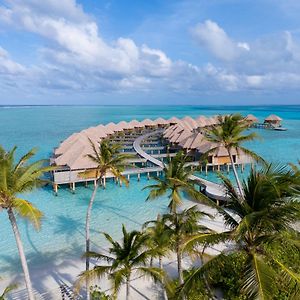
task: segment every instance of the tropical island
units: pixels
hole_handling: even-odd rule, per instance
[[[239,113],[208,118],[201,116],[195,119],[188,117],[181,119],[177,118],[124,122],[93,127],[72,135],[57,147],[48,167],[43,160],[32,162],[36,150],[31,150],[19,160],[15,160],[16,147],[8,151],[2,148],[0,153],[1,195],[1,208],[7,212],[15,236],[26,283],[26,293],[21,296],[32,300],[40,297],[33,289],[16,217],[25,219],[39,228],[43,213],[28,201],[17,196],[45,184],[49,184],[49,180],[44,175],[50,172],[52,176],[54,191],[59,197],[58,186],[70,185],[71,189],[75,193],[75,184],[89,185],[92,181],[93,188],[88,205],[81,215],[85,220],[85,243],[82,247],[85,263],[85,267],[71,286],[60,285],[59,294],[66,299],[204,299],[297,299],[300,295],[299,259],[300,181],[299,165],[273,165],[245,146],[245,142],[257,139],[257,134],[250,129],[254,123],[252,116],[243,117]],[[108,179],[118,185],[130,186],[132,176],[146,176],[151,181],[144,189],[148,195],[145,201],[160,201],[165,196],[168,200],[168,210],[151,220],[147,220],[139,229],[129,230],[123,224],[120,239],[116,239],[106,232],[106,228],[101,228],[101,219],[98,226],[109,246],[104,249],[92,242],[90,232],[90,224],[96,197],[107,185]],[[208,181],[205,176],[214,171],[219,178],[218,182]],[[9,286],[5,292],[9,292],[15,286]],[[248,171],[244,170],[246,164],[250,164]]]

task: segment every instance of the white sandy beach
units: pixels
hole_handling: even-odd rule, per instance
[[[37,299],[47,299],[52,300],[60,299],[61,295],[59,287],[62,283],[68,286],[72,286],[78,275],[84,269],[85,265],[84,261],[79,259],[67,259],[66,261],[58,260],[48,265],[38,266],[31,270],[31,277],[34,289],[38,295]],[[150,280],[143,277],[133,276],[131,283],[131,296],[133,300],[159,299],[158,285],[156,285]],[[209,213],[215,217],[212,219],[206,217],[200,222],[213,230],[220,232],[226,230],[222,216],[218,215],[216,210],[201,204],[197,204],[199,210]],[[171,257],[162,259],[164,266],[170,277],[177,277],[177,266],[175,257],[175,253]],[[24,285],[20,284],[17,291],[11,294],[10,299],[26,299],[26,290],[24,289]],[[212,248],[207,248],[205,252],[209,255],[215,255],[224,249],[227,245],[219,245]],[[192,261],[188,258],[183,259],[183,267],[186,269],[200,262]],[[102,280],[98,284],[102,290],[109,290],[110,286],[109,282],[106,280]],[[0,286],[1,290],[12,281],[3,277]],[[13,278],[13,282],[23,283],[22,272]],[[123,286],[119,294],[118,299],[125,299],[125,286]],[[182,208],[188,208],[196,204],[190,201],[186,201]]]

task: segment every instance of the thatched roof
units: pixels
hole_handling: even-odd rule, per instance
[[[160,117],[161,118],[158,118],[155,120],[154,121],[155,124],[160,125],[165,125],[170,123],[166,120]]]
[[[183,121],[187,124],[191,126],[192,129],[197,128],[199,126],[197,122],[192,118],[188,116],[184,117],[181,121]]]
[[[183,131],[179,132],[177,137],[175,141],[173,142],[176,143],[180,143],[182,141],[187,139],[192,134],[190,130],[184,129]]]
[[[273,114],[269,115],[266,119],[265,117],[265,121],[282,121],[282,117],[281,119],[279,116]]]
[[[133,129],[134,127],[132,124],[128,123],[126,121],[122,121],[120,122],[116,125],[124,129]]]
[[[113,132],[118,132],[123,131],[123,130],[122,126],[119,125],[112,122],[109,123],[105,126],[110,130],[115,131]]]
[[[100,131],[102,131],[108,135],[114,134],[114,131],[110,129],[104,125],[101,124],[95,127],[95,128]]]
[[[193,141],[194,137],[193,139],[193,136],[190,136],[184,140],[183,140],[178,144],[184,149],[190,149],[190,146]]]
[[[173,117],[167,120],[170,124],[175,124],[180,122],[180,118],[179,120],[177,117]]]
[[[175,127],[175,128],[170,134],[169,136],[168,134],[168,140],[169,138],[170,142],[175,142],[177,137],[178,137],[181,132],[185,129],[181,124],[177,124]],[[172,137],[176,136],[176,138],[175,139]]]
[[[167,138],[167,137],[173,132],[174,128],[175,125],[173,125],[164,130],[163,135],[163,137]]]
[[[128,123],[135,128],[141,128],[145,126],[140,122],[136,120],[133,120]]]
[[[245,118],[245,120],[253,122],[258,122],[259,121],[257,117],[256,117],[252,114],[248,114]]]
[[[142,121],[141,120],[141,124],[145,126],[155,126],[156,125],[154,121],[150,119],[146,119]]]
[[[197,122],[199,127],[203,127],[207,126],[207,118],[204,116],[200,116],[196,119],[196,123]]]

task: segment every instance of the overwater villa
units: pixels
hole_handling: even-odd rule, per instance
[[[279,116],[272,114],[270,115],[266,118],[265,117],[264,123],[267,124],[268,124],[275,127],[281,127],[282,118],[279,117]]]
[[[58,167],[53,173],[53,186],[56,193],[59,185],[70,185],[71,190],[75,190],[75,184],[80,183],[86,184],[92,182],[96,183],[96,178],[85,178],[80,174],[87,170],[92,170],[96,167],[95,163],[88,158],[86,155],[93,152],[91,144],[97,145],[102,139],[108,139],[113,143],[118,143],[122,145],[122,151],[133,155],[128,164],[132,166],[128,168],[122,173],[129,179],[134,175],[140,178],[141,174],[146,174],[149,178],[151,174],[158,175],[167,159],[172,159],[180,149],[185,151],[190,158],[189,164],[191,168],[198,167],[203,154],[217,146],[206,140],[203,132],[204,128],[217,124],[218,120],[217,116],[211,117],[200,116],[194,119],[188,116],[181,119],[174,117],[167,120],[162,118],[154,120],[146,119],[142,121],[133,120],[129,122],[122,121],[116,124],[111,122],[105,125],[100,125],[83,130],[70,136],[65,140],[55,149],[50,163]],[[226,169],[229,173],[230,165],[230,159],[225,148],[221,147],[209,155],[201,164],[201,170],[206,173],[210,170],[215,170]],[[243,153],[233,152],[234,163],[238,165],[243,169],[244,165],[251,162],[251,159]],[[217,184],[211,183],[199,177],[199,185],[205,187],[210,186],[211,190],[215,190],[210,194],[215,194],[215,198],[224,198],[217,190]],[[106,178],[113,178],[113,174],[106,174]]]
[[[259,121],[257,117],[256,117],[252,114],[248,114],[245,119],[248,123],[249,121],[249,124],[252,124],[259,123]]]

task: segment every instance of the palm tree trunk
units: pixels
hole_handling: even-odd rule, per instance
[[[164,300],[168,300],[168,299],[164,283],[162,280],[161,285],[162,290],[163,294],[163,298]],[[161,255],[160,257],[159,255],[159,267],[162,271],[163,270],[162,259]]]
[[[130,276],[128,276],[126,280],[126,300],[129,300],[130,298],[129,299],[130,295]]]
[[[150,267],[153,267],[153,257],[151,257],[150,260]]]
[[[33,288],[32,287],[29,271],[26,259],[25,254],[20,235],[15,216],[12,209],[8,208],[7,212],[11,223],[15,238],[20,258],[22,267],[23,269],[25,281],[26,286],[29,300],[34,300]]]
[[[179,248],[179,244],[176,248],[177,256],[178,275],[178,281],[180,286],[184,284],[183,272],[182,265],[182,257],[181,252]],[[184,295],[180,298],[183,300],[187,299],[186,298]]]
[[[159,267],[162,271],[163,269],[162,262],[162,258],[163,257],[159,256]]]
[[[236,180],[240,195],[242,196],[243,194],[243,190],[239,179],[235,165],[233,158],[233,157],[229,148],[227,148],[227,149],[230,159],[234,174]]]
[[[178,273],[179,283],[181,286],[184,282],[183,277],[182,262],[181,252],[180,251],[178,246],[177,249],[177,259]]]
[[[97,180],[89,203],[86,215],[86,229],[85,227],[86,233],[86,253],[90,252],[90,221],[93,203],[94,202],[98,187],[99,187],[99,180]],[[90,298],[89,285],[89,281],[87,278],[86,283],[86,299],[89,300]],[[90,265],[90,259],[88,255],[86,257],[86,271],[89,271]]]

